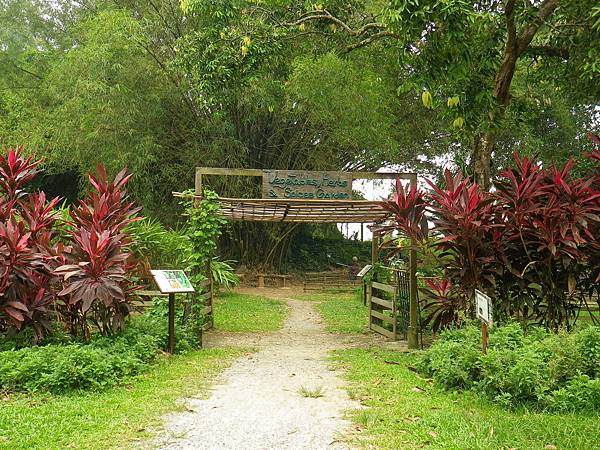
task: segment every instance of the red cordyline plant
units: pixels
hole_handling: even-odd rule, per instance
[[[56,269],[54,273],[61,277],[63,288],[58,294],[65,303],[73,332],[82,333],[85,337],[89,335],[88,320],[92,321],[103,335],[112,334],[122,329],[125,317],[130,314],[133,288],[130,277],[134,266],[129,248],[132,241],[124,229],[135,220],[140,208],[135,208],[125,192],[125,187],[131,176],[124,170],[117,175],[113,182],[109,182],[105,169],[100,164],[97,168],[97,176],[89,175],[89,180],[94,189],[71,211],[71,226],[70,237],[73,245],[68,255],[66,264]]]
[[[17,331],[30,326],[34,331],[35,340],[39,342],[50,328],[54,297],[51,287],[52,269],[61,263],[61,246],[53,244],[53,229],[56,219],[53,209],[60,200],[56,198],[47,202],[44,192],[28,194],[23,188],[39,173],[40,161],[23,155],[23,149],[19,147],[15,149],[9,149],[0,155],[0,329]]]
[[[430,322],[437,328],[455,322],[455,311],[469,312],[474,289],[486,290],[496,301],[496,310],[500,316],[518,316],[525,320],[535,319],[550,329],[569,327],[600,282],[600,211],[599,170],[585,179],[572,176],[574,163],[570,160],[563,168],[552,167],[544,169],[540,163],[515,155],[515,165],[501,173],[494,193],[482,192],[475,183],[459,174],[455,176],[446,171],[443,187],[430,182],[431,194],[407,196],[405,190],[399,190],[398,195],[403,200],[402,209],[396,205],[397,199],[387,209],[395,209],[395,228],[408,234],[415,230],[406,223],[427,203],[428,212],[435,225],[435,239],[428,243],[441,251],[441,263],[452,283],[428,286],[423,292],[431,299],[427,307],[431,315]],[[600,162],[600,155],[594,151],[589,157]]]
[[[578,310],[577,297],[581,295],[582,284],[590,270],[591,258],[590,248],[596,244],[598,237],[592,233],[590,227],[599,221],[598,201],[600,193],[593,188],[593,178],[580,179],[572,177],[573,162],[569,161],[564,167],[544,169],[526,158],[521,159],[515,154],[516,166],[501,173],[501,178],[497,183],[496,202],[501,213],[503,236],[500,258],[507,271],[503,278],[499,277],[505,298],[517,302],[524,317],[530,315],[554,330],[563,325],[570,325]]]

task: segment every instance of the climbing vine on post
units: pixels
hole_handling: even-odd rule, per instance
[[[192,276],[192,282],[196,284],[206,278],[204,274],[207,268],[209,268],[212,257],[217,245],[217,240],[221,234],[226,221],[219,213],[219,208],[216,202],[217,195],[213,191],[205,190],[201,201],[195,206],[192,201],[185,201],[187,221],[185,233],[189,241],[186,258],[187,264],[187,269]]]
[[[187,195],[182,203],[185,208],[185,214],[187,218],[184,234],[186,238],[186,244],[181,250],[184,254],[184,260],[186,264],[186,269],[194,286],[199,286],[202,281],[206,280],[208,274],[211,270],[212,257],[217,245],[217,241],[226,222],[219,213],[219,208],[216,202],[217,195],[212,191],[206,190],[200,202],[192,200]],[[191,318],[186,328],[195,335],[199,335],[206,319],[200,311],[204,305],[199,302],[191,302]],[[192,190],[185,193],[192,195]]]

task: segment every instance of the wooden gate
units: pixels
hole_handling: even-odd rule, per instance
[[[367,303],[369,307],[369,328],[378,333],[393,340],[397,340],[400,332],[406,340],[409,327],[409,309],[410,297],[409,274],[405,271],[388,268],[382,268],[388,272],[387,280],[375,281],[373,280],[366,284]]]

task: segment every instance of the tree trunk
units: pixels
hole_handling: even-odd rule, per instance
[[[481,133],[475,136],[471,159],[471,163],[474,175],[475,181],[478,185],[480,189],[488,191],[491,186],[491,157],[493,150],[495,139],[495,135],[492,133]]]
[[[507,0],[504,6],[504,14],[506,19],[507,33],[507,38],[502,61],[494,80],[493,89],[494,103],[488,113],[489,122],[488,129],[493,129],[495,122],[502,118],[506,107],[510,102],[510,88],[514,75],[518,58],[526,51],[537,31],[554,12],[558,6],[560,0],[543,0],[539,6],[537,15],[532,18],[530,22],[523,27],[521,33],[518,35],[514,17],[516,0]],[[494,131],[486,131],[475,136],[471,158],[471,164],[476,181],[481,189],[488,190],[491,186],[491,159],[496,137]]]

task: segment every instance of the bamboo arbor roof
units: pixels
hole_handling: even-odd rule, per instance
[[[374,223],[383,221],[389,217],[390,213],[383,206],[385,202],[381,201],[357,200],[331,200],[297,199],[258,199],[226,198],[218,197],[216,201],[224,218],[235,221],[275,222],[296,223]],[[179,193],[174,193],[175,197],[184,195]],[[202,197],[194,195],[194,199]]]
[[[389,217],[390,213],[382,207],[384,202],[378,201],[352,200],[302,200],[280,199],[241,199],[219,198],[218,202],[224,217],[230,220],[275,222],[316,223],[372,223],[381,221]]]
[[[391,180],[404,179],[416,185],[417,177],[415,173],[361,172],[347,172],[341,171],[319,172],[284,170],[247,169],[197,167],[195,177],[195,194],[191,195],[174,192],[177,197],[190,197],[196,200],[201,200],[203,177],[210,176],[237,176],[262,178],[262,190],[263,198],[230,198],[220,197],[216,199],[222,215],[228,220],[239,221],[305,223],[379,223],[389,218],[391,214],[384,207],[385,201],[352,200],[352,181],[357,180],[378,180],[387,179]],[[322,177],[324,183],[318,186],[332,186],[331,180],[339,180],[346,197],[304,198],[272,198],[269,194],[275,179],[286,176],[302,181],[293,185],[308,186],[302,179]]]

